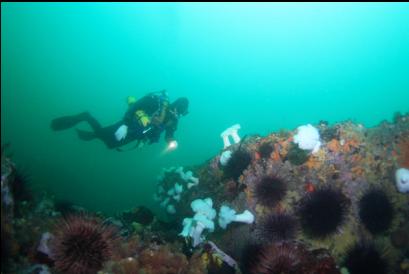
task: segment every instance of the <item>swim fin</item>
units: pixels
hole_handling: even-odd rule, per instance
[[[60,117],[52,120],[51,124],[51,128],[55,131],[63,130],[71,128],[80,122],[81,122],[87,119],[87,116],[89,116],[89,112],[84,112],[77,115],[67,116]]]

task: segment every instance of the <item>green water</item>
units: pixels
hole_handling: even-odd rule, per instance
[[[119,3],[1,3],[1,143],[11,142],[14,161],[31,175],[34,190],[52,192],[57,198],[72,201],[93,210],[100,210],[110,213],[141,204],[155,207],[152,197],[157,175],[163,167],[200,164],[217,154],[223,146],[220,134],[224,129],[236,123],[241,123],[240,135],[257,134],[264,135],[282,128],[291,129],[303,124],[326,120],[332,123],[350,118],[370,127],[385,119],[391,121],[394,111],[409,112],[409,3],[343,4],[271,4]],[[162,138],[160,143],[142,149],[122,153],[108,149],[99,141],[85,142],[78,140],[74,130],[55,133],[48,127],[52,118],[88,110],[105,125],[116,122],[125,113],[127,95],[142,97],[145,93],[166,88],[172,100],[185,95],[190,99],[190,114],[181,120],[176,135],[180,147],[172,153],[164,153],[165,143]]]

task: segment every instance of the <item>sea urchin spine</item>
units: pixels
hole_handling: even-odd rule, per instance
[[[363,195],[359,202],[359,215],[361,220],[366,228],[373,234],[377,234],[386,231],[389,227],[392,221],[394,213],[392,204],[385,193],[379,189],[371,189]]]
[[[269,207],[273,207],[284,198],[287,190],[286,182],[279,177],[274,175],[264,177],[259,181],[255,184],[253,193],[257,202],[263,206]]]
[[[95,273],[103,267],[103,263],[111,258],[118,239],[116,229],[112,226],[103,224],[102,221],[97,218],[83,214],[81,215],[72,215],[63,219],[56,225],[56,229],[53,233],[55,237],[52,243],[52,256],[55,261],[55,269],[60,272],[65,273],[82,274]]]
[[[302,198],[298,212],[302,229],[309,236],[315,238],[320,238],[328,236],[337,231],[337,228],[344,222],[347,212],[349,201],[341,191],[330,187],[324,187],[308,194]]]
[[[387,265],[385,261],[381,256],[377,250],[370,244],[357,244],[350,248],[347,252],[344,264],[347,268],[350,274],[361,274],[365,273],[378,274],[387,274]]]
[[[258,225],[256,230],[258,238],[264,243],[269,242],[290,240],[294,238],[298,230],[298,226],[297,221],[292,215],[285,213],[280,213],[274,214],[269,215],[262,220]]]
[[[230,158],[226,164],[224,168],[225,175],[229,178],[231,178],[235,180],[237,180],[246,168],[247,168],[251,161],[251,157],[249,153],[246,151],[239,148],[233,152],[232,153]]]

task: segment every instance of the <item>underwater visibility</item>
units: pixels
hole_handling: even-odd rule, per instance
[[[409,3],[10,3],[1,2],[1,273],[32,274],[333,274],[409,274]]]

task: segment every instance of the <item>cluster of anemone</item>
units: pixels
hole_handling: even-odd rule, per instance
[[[387,264],[380,254],[372,244],[368,244],[359,243],[353,246],[348,250],[344,261],[344,265],[348,270],[349,274],[360,274],[364,273],[379,274],[387,274]]]
[[[349,201],[340,189],[329,187],[323,187],[325,188],[320,188],[313,192],[308,193],[302,198],[298,209],[298,213],[302,230],[307,235],[313,238],[323,238],[337,232],[340,227],[344,222],[348,213]]]
[[[174,168],[176,167],[170,167],[172,168],[163,169],[161,173],[158,177],[157,190],[154,196],[154,200],[158,202],[161,207],[165,208],[168,214],[176,214],[176,206],[180,201],[184,191],[196,186],[199,184],[199,178],[193,176],[193,171],[184,171],[183,167]]]
[[[258,204],[267,207],[274,207],[283,199],[286,194],[287,190],[287,182],[281,177],[274,174],[269,174],[271,175],[266,175],[262,177],[257,181],[253,187],[253,194]]]
[[[393,218],[394,212],[392,204],[387,195],[382,190],[378,189],[370,189],[363,195],[359,201],[359,216],[361,221],[368,230],[373,234],[378,234],[383,232],[387,230],[390,226]]]
[[[119,239],[116,228],[110,225],[105,225],[99,218],[83,214],[78,215],[70,215],[58,222],[53,233],[54,237],[51,244],[51,252],[54,263],[55,270],[62,273],[71,273],[82,274],[95,273],[102,269],[104,263],[112,258],[115,252]]]
[[[214,232],[215,226],[213,219],[216,217],[217,213],[215,209],[213,209],[213,202],[211,198],[206,198],[204,199],[197,199],[191,202],[191,206],[192,210],[195,214],[192,218],[183,218],[183,231],[178,235],[185,237],[186,239],[191,238],[193,247],[195,247],[203,241],[205,237],[201,234],[207,229],[209,232]]]
[[[269,214],[261,220],[257,225],[256,231],[257,237],[261,242],[265,243],[269,243],[277,241],[283,241],[290,240],[294,239],[298,231],[298,224],[296,219],[293,215],[286,213]]]
[[[223,167],[225,176],[228,178],[233,178],[231,179],[237,180],[246,168],[247,168],[251,161],[251,157],[249,153],[245,150],[240,148],[232,152],[230,157],[225,166]]]

